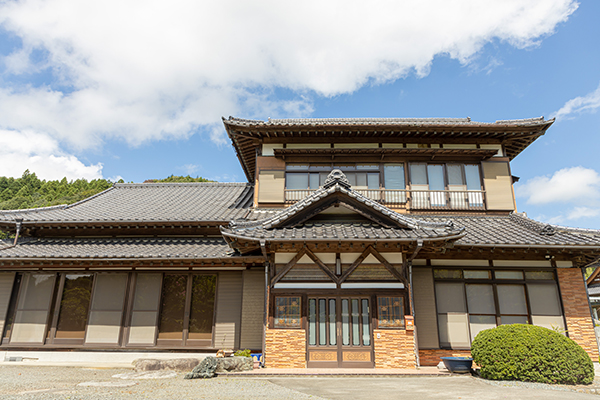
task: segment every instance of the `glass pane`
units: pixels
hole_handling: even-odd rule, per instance
[[[441,279],[461,279],[462,277],[462,272],[461,270],[453,269],[434,269],[434,278]]]
[[[459,164],[447,164],[448,182],[449,185],[464,185],[463,177],[462,172],[462,166]]]
[[[276,297],[275,301],[274,324],[275,328],[299,328],[301,325],[301,316],[300,297]]]
[[[308,168],[308,164],[299,164],[287,163],[286,166],[286,170],[307,170]]]
[[[377,170],[379,169],[379,165],[377,164],[357,164],[356,167],[357,170]]]
[[[370,335],[369,322],[370,318],[369,305],[369,301],[366,299],[362,299],[362,331],[363,345],[370,346]]]
[[[123,307],[127,281],[127,273],[120,273],[118,274],[98,274],[96,278],[96,284],[94,290],[94,294],[92,302],[92,310],[102,310],[121,311]]]
[[[440,345],[444,347],[449,347],[457,349],[460,348],[469,348],[470,346],[469,327],[468,318],[466,313],[449,313],[447,314],[438,314],[438,322]]]
[[[427,179],[426,164],[418,163],[409,163],[410,169],[410,177],[412,185],[428,185]]]
[[[286,173],[286,188],[289,189],[296,190],[307,189],[309,188],[308,177],[308,173]]]
[[[427,165],[427,170],[429,182],[429,190],[444,190],[445,188],[443,172],[443,165]]]
[[[497,285],[498,301],[501,314],[527,314],[527,310],[525,296],[524,285]]]
[[[358,172],[354,175],[356,175],[356,186],[365,187],[367,187],[367,174],[363,172]]]
[[[502,325],[513,324],[527,324],[528,322],[527,316],[508,316],[502,315],[501,318],[501,323]]]
[[[161,274],[143,273],[137,274],[137,277],[134,304],[133,309],[136,311],[157,311],[158,300],[162,278]]]
[[[350,344],[349,323],[349,303],[347,299],[342,299],[342,335],[342,344],[344,345],[348,345]]]
[[[352,344],[356,346],[360,345],[360,335],[359,330],[360,332],[359,317],[359,303],[358,299],[352,299],[351,303],[352,305]]]
[[[309,175],[309,187],[314,190],[318,189],[320,184],[319,179],[319,174],[317,173],[312,173],[310,174]]]
[[[379,173],[369,173],[367,176],[367,183],[368,189],[379,189]]]
[[[554,280],[554,275],[552,271],[525,271],[525,276],[527,279],[536,280]]]
[[[93,278],[92,274],[80,275],[69,275],[65,275],[65,281],[60,306],[60,310],[56,334],[55,338],[66,338],[83,339],[84,337],[90,302]]]
[[[356,170],[356,165],[354,164],[335,164],[333,168],[335,169],[339,169],[343,171],[352,171]]]
[[[331,169],[331,164],[310,164],[309,169],[311,171],[330,171]]]
[[[473,341],[479,332],[487,329],[496,328],[496,316],[474,316],[472,315],[469,317],[470,325],[471,341]]]
[[[20,297],[19,302],[18,309],[25,310],[48,310],[52,297],[54,286],[55,274],[41,274],[25,273],[21,290],[23,292]]]
[[[404,164],[384,164],[384,178],[385,180],[384,185],[385,189],[405,190],[406,186],[405,185]]]
[[[188,275],[177,275],[165,274],[163,284],[159,322],[159,330],[158,339],[183,339],[183,329],[184,313],[187,287]]]
[[[356,173],[352,172],[349,172],[345,174],[351,186],[356,186],[357,184]]]
[[[514,279],[521,280],[523,279],[523,275],[522,271],[494,271],[496,279]]]
[[[309,337],[309,345],[316,345],[316,299],[309,299],[308,321]]]
[[[214,309],[216,286],[216,275],[194,275],[192,279],[191,304],[190,309],[188,339],[212,339]]]
[[[492,285],[482,284],[467,284],[466,287],[468,307],[469,314],[495,314],[496,312]]]
[[[378,327],[396,328],[404,327],[403,308],[403,299],[399,297],[377,297],[378,305]]]
[[[466,308],[464,294],[464,288],[462,283],[450,283],[438,282],[435,284],[436,296],[436,300],[438,313],[459,312],[463,313],[466,312]]]
[[[336,317],[336,300],[334,299],[330,299],[329,302],[329,338],[330,345],[336,345],[337,340]]]
[[[327,321],[326,312],[326,299],[319,299],[319,345],[327,345],[326,325]]]
[[[323,172],[319,174],[319,186],[323,186],[329,174],[329,172]]]
[[[558,290],[555,283],[536,283],[527,285],[531,310],[531,315],[537,315],[558,316],[562,315]]]
[[[490,273],[490,271],[482,270],[464,270],[463,272],[465,280],[466,279],[489,279],[491,278]]]
[[[479,165],[465,165],[465,174],[466,180],[467,190],[481,190],[481,184],[479,172]]]

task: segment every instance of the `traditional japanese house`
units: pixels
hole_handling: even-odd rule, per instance
[[[350,367],[405,368],[437,364],[441,355],[467,354],[477,332],[502,324],[529,323],[561,330],[584,348],[595,361],[599,356],[582,269],[600,259],[600,231],[560,227],[537,222],[516,211],[510,161],[548,129],[554,120],[532,119],[482,123],[464,119],[313,119],[253,121],[229,117],[223,121],[249,183],[119,184],[86,200],[66,206],[0,212],[0,228],[16,235],[0,249],[0,315],[1,349],[13,357],[28,351],[67,350],[80,355],[93,350],[123,354],[158,351],[212,353],[221,348],[247,348],[264,353],[266,367]]]

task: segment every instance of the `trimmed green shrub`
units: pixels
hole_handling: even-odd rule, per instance
[[[552,330],[538,326],[523,324],[515,324],[500,326],[480,332],[473,341],[471,350],[473,359],[481,368],[480,373],[483,378],[495,380],[514,380],[547,383],[570,384],[591,384],[594,378],[594,366],[588,354],[574,341]]]

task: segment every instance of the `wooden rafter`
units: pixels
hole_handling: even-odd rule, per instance
[[[312,251],[307,248],[304,248],[305,252],[308,257],[312,259],[319,267],[321,269],[335,282],[338,283],[338,277],[320,260]]]
[[[298,261],[305,255],[308,250],[307,248],[302,248],[293,258],[292,260],[288,262],[284,268],[274,277],[272,278],[271,282],[271,286],[275,285],[281,278],[290,271],[293,266],[295,266]]]
[[[354,262],[346,272],[339,278],[339,282],[341,283],[345,281],[348,277],[366,258],[371,252],[372,246],[368,246],[362,253]]]
[[[408,283],[405,277],[404,276],[404,264],[403,266],[402,273],[398,272],[376,249],[372,248],[371,249],[371,254],[380,261],[389,272],[397,279],[402,282],[406,285],[408,285]]]

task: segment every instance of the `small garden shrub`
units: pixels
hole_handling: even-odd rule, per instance
[[[471,350],[474,361],[481,367],[480,373],[483,378],[495,380],[514,380],[547,383],[570,384],[591,384],[594,378],[594,369],[592,361],[585,351],[572,340],[552,330],[542,327],[524,324],[514,324],[512,325],[502,325],[498,327],[480,332],[473,341]]]
[[[234,353],[234,356],[251,357],[251,350],[249,349],[245,349],[243,350],[239,350]]]

